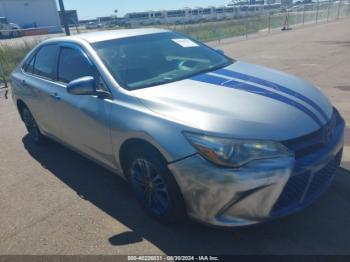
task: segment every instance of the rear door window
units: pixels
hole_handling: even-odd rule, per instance
[[[31,74],[33,73],[35,60],[35,56],[33,57],[32,57],[28,63],[24,66],[24,71]]]
[[[33,72],[34,74],[48,79],[52,79],[54,78],[54,74],[58,50],[59,50],[57,45],[47,45],[42,47],[41,47],[37,54],[35,59]]]

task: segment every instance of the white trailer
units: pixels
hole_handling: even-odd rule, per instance
[[[20,28],[17,24],[11,23],[9,23],[6,17],[0,17],[0,37],[12,38],[13,37],[18,37],[21,35]]]
[[[211,7],[202,8],[202,7],[178,9],[174,10],[157,11],[139,12],[129,13],[125,15],[123,20],[125,25],[133,26],[163,24],[182,24],[212,21],[217,21],[227,19],[235,19],[260,15],[263,15],[280,9],[280,4],[272,4],[270,5],[241,5],[233,6]]]

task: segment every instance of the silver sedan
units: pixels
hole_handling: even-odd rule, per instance
[[[316,200],[328,188],[341,161],[344,131],[344,120],[320,89],[296,77],[271,69],[231,59],[222,53],[184,35],[160,29],[136,29],[92,33],[46,40],[32,50],[12,74],[12,96],[29,134],[37,144],[44,144],[49,138],[57,141],[93,160],[125,178],[129,183],[137,198],[147,212],[158,220],[168,222],[180,221],[187,217],[212,225],[233,226],[253,224],[299,211]]]

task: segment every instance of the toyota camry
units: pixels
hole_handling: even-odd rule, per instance
[[[223,226],[237,226],[258,223],[299,211],[314,202],[330,185],[341,160],[344,134],[344,120],[319,88],[294,76],[279,71],[229,58],[222,52],[181,34],[161,29],[132,29],[90,33],[46,40],[33,49],[12,73],[12,97],[31,138],[38,144],[44,144],[49,138],[57,141],[111,170],[127,180],[136,197],[147,213],[162,222],[178,222],[188,217],[207,224]]]

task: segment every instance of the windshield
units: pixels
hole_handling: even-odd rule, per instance
[[[210,48],[202,44],[177,33],[167,32],[111,40],[98,42],[93,45],[98,54],[116,80],[124,87],[129,90],[133,90],[177,81],[194,75],[224,67],[232,63],[232,60]]]

